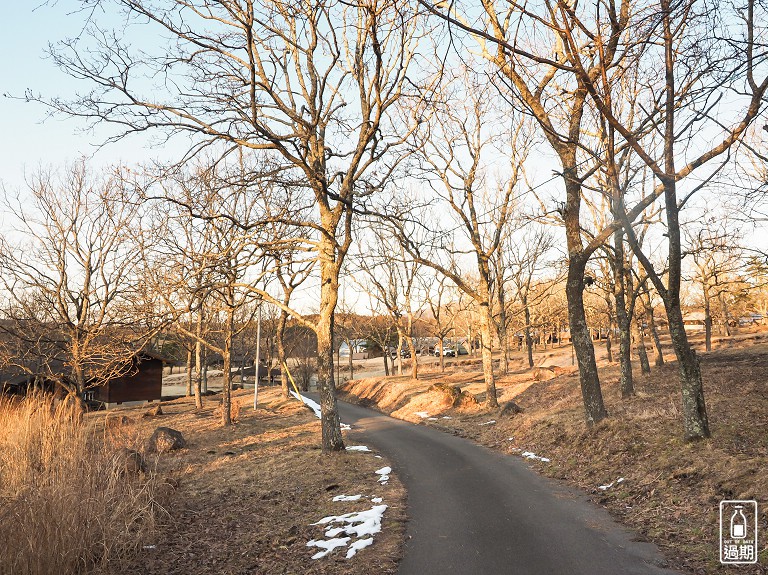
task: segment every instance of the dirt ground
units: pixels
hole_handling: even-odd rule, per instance
[[[567,349],[538,353],[537,364],[548,368],[522,369],[518,360],[512,373],[497,380],[501,405],[512,400],[524,410],[519,414],[487,411],[479,405],[454,409],[445,393],[429,388],[439,382],[457,385],[482,402],[485,388],[477,364],[456,362],[443,374],[424,370],[418,381],[402,378],[373,378],[345,383],[345,397],[408,420],[440,428],[510,454],[532,453],[550,462],[532,459],[530,464],[540,473],[567,481],[591,494],[596,502],[608,508],[622,522],[636,529],[641,536],[658,544],[671,565],[687,573],[706,574],[721,573],[768,574],[768,515],[768,339],[762,334],[746,334],[740,337],[718,339],[713,353],[700,353],[712,438],[694,443],[683,443],[680,416],[680,394],[675,361],[653,369],[649,376],[641,376],[636,365],[635,378],[637,396],[627,401],[620,398],[618,365],[603,361],[599,372],[610,417],[591,430],[585,426],[578,379]],[[719,502],[724,499],[756,499],[760,507],[759,565],[722,566],[719,562]]]
[[[197,412],[191,398],[162,403],[162,415],[147,417],[147,406],[99,412],[89,415],[108,441],[142,449],[146,440],[159,425],[183,432],[188,447],[148,459],[148,464],[172,486],[164,499],[159,531],[147,535],[142,549],[131,559],[109,568],[113,575],[142,574],[185,575],[325,574],[358,575],[370,573],[395,574],[403,537],[405,516],[405,492],[394,475],[386,485],[378,484],[375,471],[389,463],[373,454],[353,451],[325,456],[320,450],[320,422],[300,401],[282,399],[276,387],[261,392],[259,408],[252,410],[252,392],[241,391],[234,394],[236,424],[226,428],[219,421],[216,396],[206,397],[204,410]],[[311,525],[324,517],[370,509],[372,497],[381,497],[388,508],[384,514],[382,532],[374,536],[374,544],[348,560],[340,548],[320,560],[310,557],[320,549],[307,547],[309,540],[325,538],[323,525]],[[363,495],[360,501],[332,501],[335,495]],[[354,436],[345,431],[347,446],[356,444]]]

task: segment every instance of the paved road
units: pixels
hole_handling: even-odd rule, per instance
[[[584,496],[569,488],[534,474],[521,459],[500,454],[463,439],[422,426],[400,421],[361,407],[339,402],[341,420],[352,425],[356,440],[361,439],[391,458],[395,472],[407,488],[409,521],[403,560],[399,571],[400,575],[635,575],[657,575],[674,573],[658,567],[663,560],[653,545],[632,541],[632,534],[614,522],[604,509],[588,502]]]

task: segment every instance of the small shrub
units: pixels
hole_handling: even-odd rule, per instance
[[[0,398],[0,554],[0,572],[17,575],[74,574],[89,572],[102,567],[141,546],[145,537],[151,535],[155,519],[160,508],[155,499],[158,482],[154,474],[125,473],[124,466],[116,465],[115,437],[96,433],[73,404],[61,403],[56,408],[52,399],[41,395],[33,395],[15,403]]]

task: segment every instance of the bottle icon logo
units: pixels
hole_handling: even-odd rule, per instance
[[[753,564],[757,562],[758,540],[757,542],[758,513],[757,502],[753,500],[725,500],[720,502],[720,563],[725,564]]]
[[[732,539],[742,539],[746,538],[747,528],[747,521],[743,511],[743,506],[739,505],[736,505],[730,521],[730,534]]]

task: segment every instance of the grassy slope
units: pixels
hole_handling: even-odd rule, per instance
[[[296,400],[282,400],[276,387],[261,391],[259,409],[251,409],[252,392],[240,391],[233,394],[239,415],[234,426],[222,428],[215,408],[217,395],[206,399],[206,408],[195,412],[193,399],[180,399],[162,404],[163,416],[143,417],[146,406],[89,414],[98,426],[105,416],[123,422],[105,426],[121,442],[140,446],[158,425],[182,431],[189,446],[151,461],[159,473],[177,487],[168,502],[166,516],[149,547],[131,559],[109,567],[114,575],[139,573],[164,575],[337,573],[343,575],[361,575],[369,573],[395,573],[400,555],[405,522],[404,490],[394,475],[387,486],[377,485],[374,471],[387,463],[369,453],[350,452],[330,455],[320,453],[320,421]],[[382,497],[389,507],[384,516],[383,532],[375,536],[373,546],[360,551],[353,559],[345,560],[346,547],[316,561],[310,558],[318,549],[305,547],[309,539],[323,539],[323,527],[310,525],[325,517],[370,508],[370,501],[332,502],[333,496],[340,494]],[[346,438],[348,445],[355,445],[354,439]]]
[[[628,401],[620,400],[617,365],[607,365],[600,370],[604,394],[611,417],[589,431],[584,424],[578,380],[572,368],[522,370],[499,379],[500,401],[513,400],[525,410],[519,415],[502,415],[475,408],[456,410],[449,407],[443,394],[428,389],[431,384],[446,381],[460,386],[482,400],[481,373],[456,367],[447,374],[426,373],[421,381],[399,378],[359,380],[344,384],[348,396],[402,418],[435,426],[473,439],[488,446],[512,454],[528,450],[551,459],[551,463],[532,463],[541,473],[570,482],[593,494],[597,502],[608,507],[620,520],[660,546],[672,566],[693,574],[731,572],[718,562],[718,533],[719,501],[723,499],[758,499],[761,511],[761,533],[768,534],[766,512],[768,489],[768,342],[723,343],[721,349],[702,356],[702,367],[713,438],[693,444],[683,444],[679,410],[680,399],[675,362],[653,370],[650,376],[635,374],[638,396]],[[733,573],[768,573],[768,548],[762,535],[759,565],[731,567]],[[626,480],[603,492],[597,488],[622,477]],[[415,412],[427,412],[437,419],[423,419]]]

